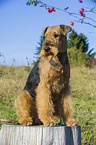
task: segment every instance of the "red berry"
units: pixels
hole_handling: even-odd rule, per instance
[[[79,10],[79,12],[81,15],[81,16],[85,17],[84,13],[83,15],[84,11],[84,8],[80,8],[83,10]]]
[[[79,13],[82,14],[84,12],[81,10],[79,10]]]
[[[50,10],[49,6],[48,8],[48,12],[52,12],[52,10]]]
[[[79,0],[80,3],[82,3],[82,0]]]
[[[52,7],[51,11],[55,11],[54,7]]]
[[[84,12],[84,8],[81,8],[83,12]]]
[[[75,25],[74,24],[74,22],[71,22],[71,26]]]
[[[83,17],[86,17],[84,16],[86,15],[82,14]]]

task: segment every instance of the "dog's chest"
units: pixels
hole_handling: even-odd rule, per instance
[[[43,61],[41,61],[40,66],[40,80],[44,85],[45,83],[49,85],[52,92],[55,93],[60,93],[61,91],[64,87],[64,82],[65,78],[64,73],[64,68],[60,62],[59,62],[57,58],[53,59],[52,58],[52,62],[51,60],[49,63],[47,59]]]
[[[49,69],[50,68],[48,72],[48,82],[50,86],[51,92],[54,93],[60,93],[61,91],[64,87],[64,69],[62,65],[59,61],[54,60],[53,59],[50,63]]]
[[[61,68],[58,69],[58,67],[55,67],[53,70],[51,67],[49,77],[49,81],[51,92],[56,93],[60,93],[61,91],[64,87],[64,75],[63,68],[59,69]]]

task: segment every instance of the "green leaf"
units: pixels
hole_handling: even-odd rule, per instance
[[[66,10],[70,7],[66,7],[66,8],[63,9]]]
[[[36,2],[35,1],[34,6],[37,6],[38,2]]]

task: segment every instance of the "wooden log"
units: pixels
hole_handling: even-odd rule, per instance
[[[10,125],[2,125],[0,141],[0,145],[81,145],[81,127],[77,125],[75,126],[67,126],[61,125],[49,127],[46,127],[42,125],[34,126],[26,126],[16,125],[12,125],[8,124]]]

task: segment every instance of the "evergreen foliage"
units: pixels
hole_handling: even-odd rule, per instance
[[[68,48],[73,48],[74,47],[78,49],[81,49],[83,53],[84,52],[87,52],[89,44],[88,41],[87,37],[85,37],[82,33],[78,35],[77,32],[76,33],[73,29],[69,36],[68,43]]]
[[[37,48],[36,46],[36,51],[35,55],[37,56],[37,59],[39,59],[38,55],[40,54],[42,47],[42,45],[44,41],[45,40],[41,37],[43,36],[40,36],[40,42],[38,42],[39,46]]]
[[[40,42],[38,42],[38,45],[40,46],[36,47],[36,53],[35,51],[36,58],[35,56],[36,60],[37,61],[33,61],[33,65],[40,59],[39,55],[41,51],[43,42],[44,42],[44,38],[43,40],[42,36],[40,36]]]
[[[96,52],[92,52],[94,53],[91,52],[95,49],[93,47],[92,50],[91,48],[87,54],[89,57],[94,56],[96,55]]]

